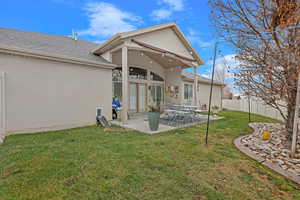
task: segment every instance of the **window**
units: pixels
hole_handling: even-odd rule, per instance
[[[146,80],[147,78],[147,70],[145,69],[134,67],[129,67],[129,78],[134,79],[141,79]],[[112,76],[114,82],[115,81],[122,81],[122,68],[120,67],[116,67],[118,68],[113,69],[112,73],[113,77]]]
[[[140,68],[134,67],[130,67],[129,70],[129,78],[136,79],[142,79],[146,80],[147,78],[147,70]]]
[[[113,97],[119,98],[117,99],[120,101],[122,101],[122,82],[113,82],[113,89],[112,87],[113,91]]]
[[[193,85],[191,84],[184,84],[184,99],[187,100],[191,100],[193,97]]]
[[[150,75],[150,79],[154,81],[164,81],[164,79],[160,76],[153,72],[151,72]]]
[[[122,80],[122,68],[118,67],[112,70],[112,81],[115,82],[121,82]]]
[[[113,86],[112,84],[113,88],[112,86],[113,92],[112,90],[113,97],[117,97],[121,102],[122,100],[122,70],[119,66],[118,68],[113,69],[112,74],[112,80]]]
[[[163,104],[164,100],[164,96],[163,85],[151,85],[149,86],[150,94],[150,102],[156,104],[154,105],[161,106]]]

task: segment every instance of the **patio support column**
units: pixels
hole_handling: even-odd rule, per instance
[[[194,105],[197,106],[198,106],[198,90],[197,92],[198,86],[198,77],[197,73],[198,75],[198,69],[197,71],[198,67],[196,66],[194,66]]]
[[[147,69],[147,77],[146,92],[146,99],[147,105],[150,104],[150,96],[149,93],[150,95],[149,85],[150,87],[151,76],[150,78],[151,73],[149,69]]]
[[[128,81],[128,49],[125,45],[123,48],[122,46],[122,116],[121,118],[123,122],[126,122],[128,119],[128,104],[129,100]]]

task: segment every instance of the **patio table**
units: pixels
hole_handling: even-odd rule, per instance
[[[174,124],[178,125],[179,124],[185,125],[184,124],[190,121],[192,121],[193,116],[192,118],[193,113],[188,110],[188,111],[181,110],[167,109],[165,111],[167,118],[166,118],[168,121],[168,125]]]

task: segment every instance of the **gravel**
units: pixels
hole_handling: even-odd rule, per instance
[[[295,158],[291,158],[290,155],[291,151],[287,146],[287,132],[283,124],[277,123],[250,123],[249,126],[254,129],[254,133],[250,135],[243,137],[241,140],[242,145],[250,149],[254,153],[255,153],[266,160],[276,163],[283,169],[300,176],[300,136],[298,136],[297,141],[297,149],[296,153]],[[271,131],[271,137],[269,140],[265,141],[261,139],[262,133],[266,130]]]

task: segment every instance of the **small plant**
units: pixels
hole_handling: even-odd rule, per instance
[[[212,110],[213,112],[217,112],[219,109],[220,108],[216,105],[214,105],[213,107],[212,105]]]
[[[148,109],[148,112],[160,112],[160,107],[154,104],[150,104],[152,105],[147,105]]]

